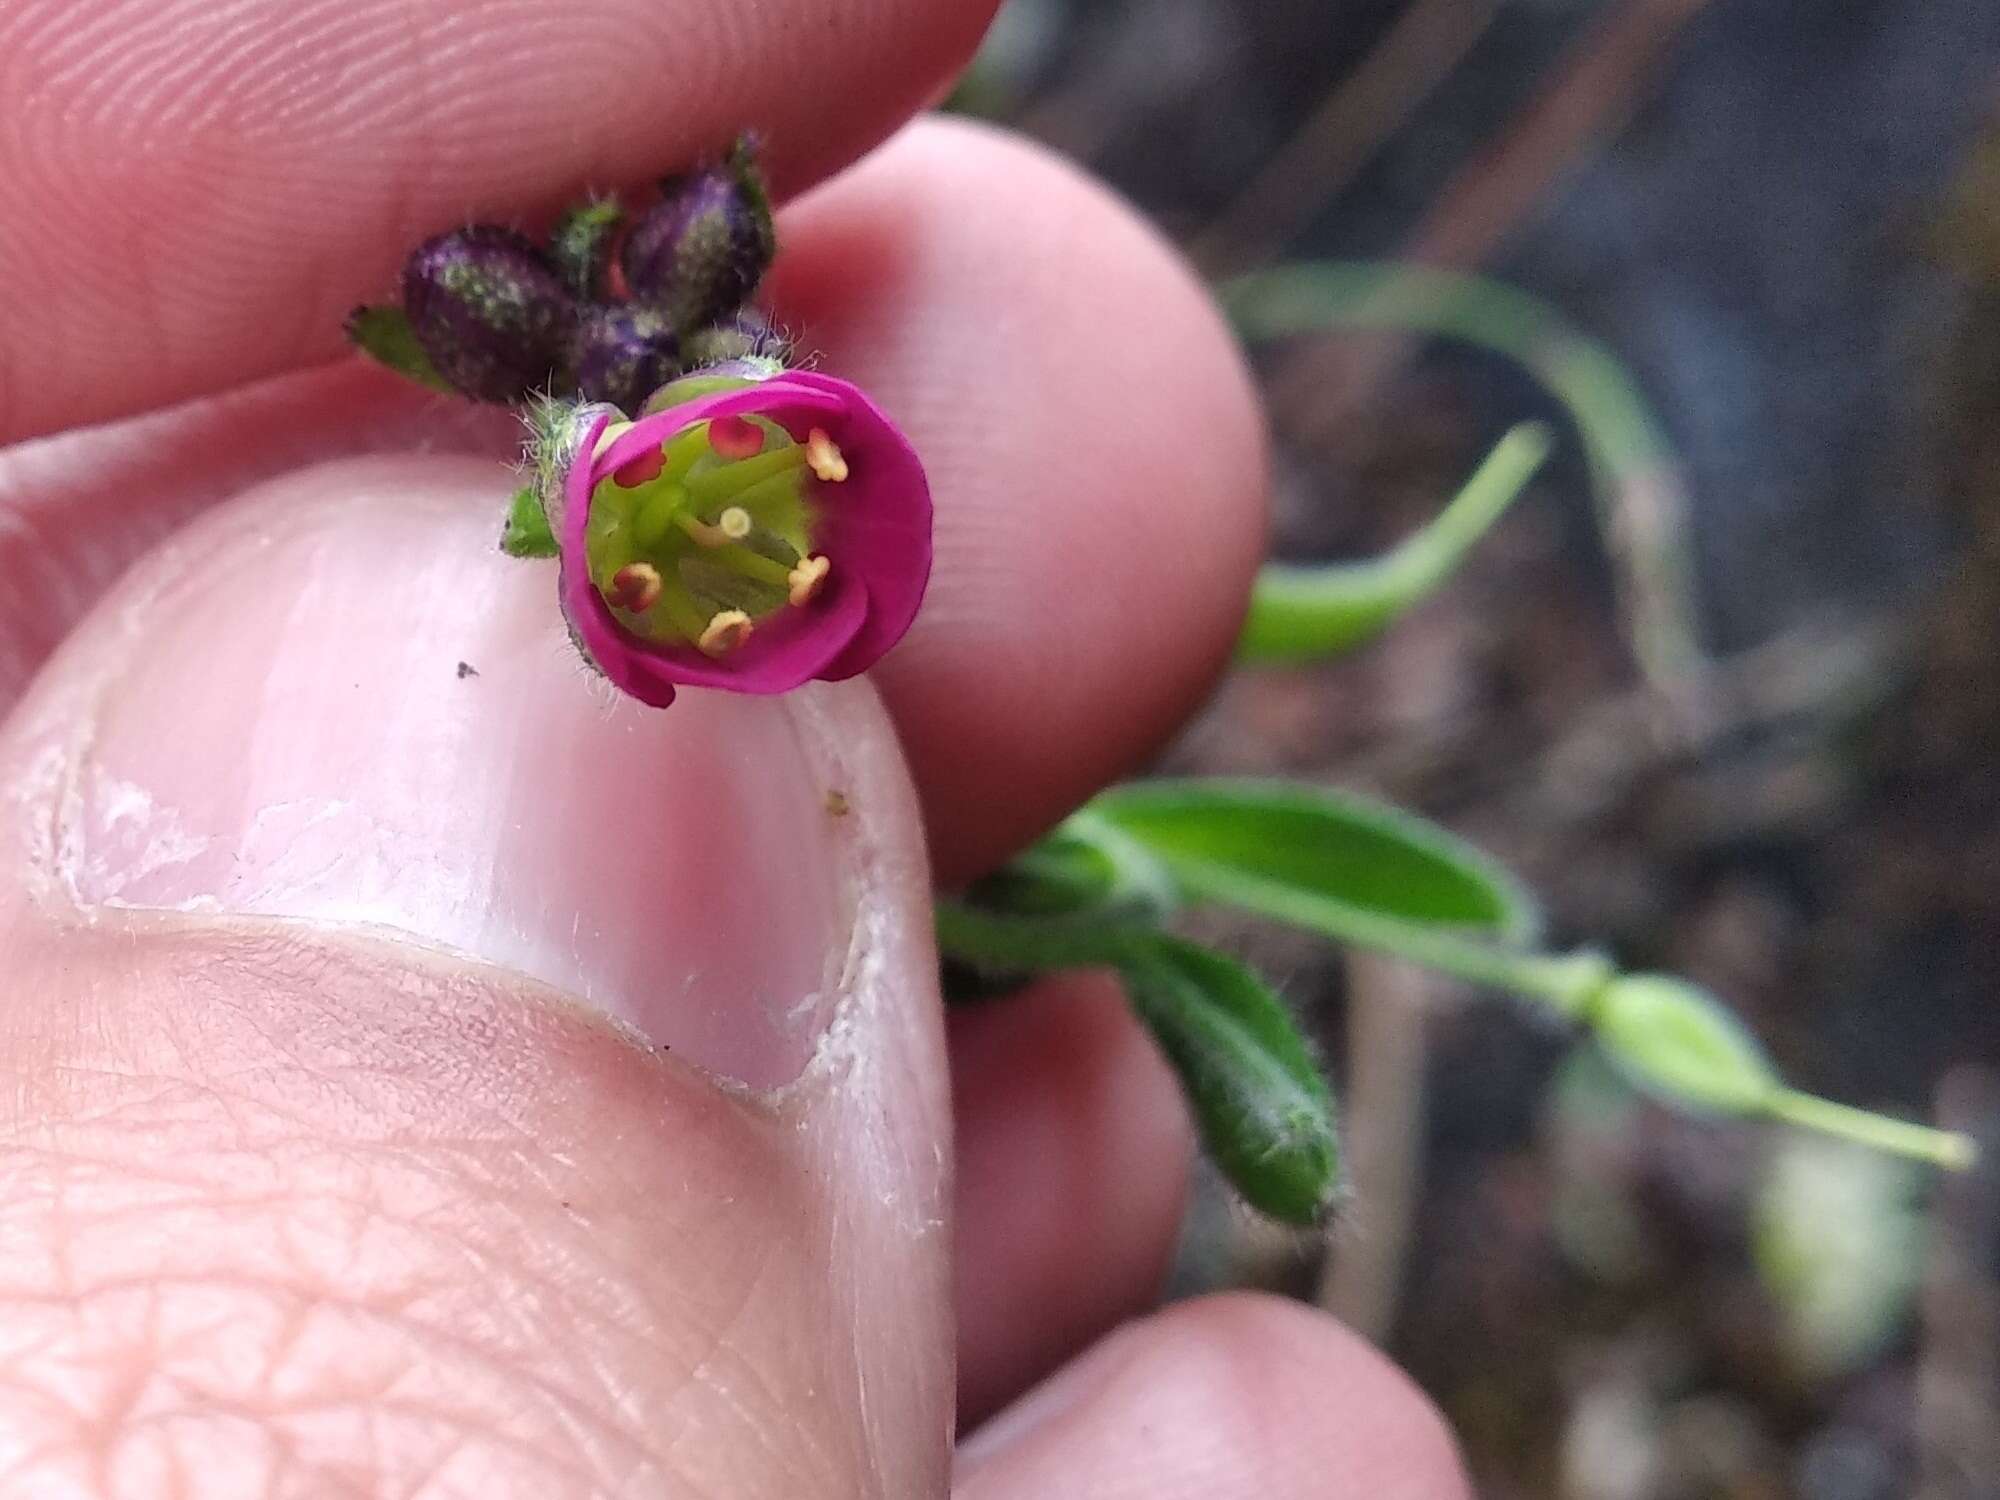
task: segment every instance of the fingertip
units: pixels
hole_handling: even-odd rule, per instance
[[[936,582],[915,630],[878,670],[933,823],[933,854],[947,883],[986,867],[1146,756],[1189,715],[1227,661],[1265,545],[1266,450],[1260,408],[1243,358],[1218,311],[1188,266],[1127,204],[1049,152],[986,126],[929,119],[907,130],[865,163],[794,206],[783,219],[788,248],[769,284],[780,315],[836,368],[867,385],[913,437],[931,473],[938,510]]]
[[[1007,1500],[1057,1492],[1076,1500],[1137,1494],[1167,1500],[1462,1500],[1470,1493],[1455,1442],[1435,1409],[1384,1357],[1333,1319],[1309,1307],[1260,1294],[1230,1293],[1181,1303],[1123,1329],[974,1436],[959,1452],[957,1500]]]
[[[795,192],[858,156],[919,108],[971,57],[995,0],[778,0],[722,8],[677,0],[578,0],[569,6],[460,0],[244,0],[226,5],[26,0],[0,10],[0,171],[11,197],[0,231],[0,442],[148,408],[333,356],[349,308],[387,291],[413,243],[455,222],[545,216],[582,189],[625,187],[719,149],[748,126],[765,136],[775,188]]]
[[[1185,1205],[1193,1138],[1177,1082],[1110,976],[1075,973],[1044,982],[1017,996],[959,1011],[949,1019],[957,1141],[957,1219],[956,1300],[960,1338],[959,1409],[962,1422],[976,1422],[1100,1333],[1157,1300]]]

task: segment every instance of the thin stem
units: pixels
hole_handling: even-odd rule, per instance
[[[1552,955],[1502,947],[1442,928],[1381,916],[1273,881],[1257,881],[1255,905],[1243,904],[1244,877],[1236,873],[1218,881],[1200,862],[1167,862],[1188,898],[1242,908],[1351,945],[1396,956],[1480,985],[1503,989],[1550,1004],[1569,1018],[1584,1020],[1594,997],[1615,971],[1608,961],[1594,953]]]
[[[1781,1089],[1771,1099],[1766,1109],[1774,1119],[1873,1148],[1959,1171],[1972,1166],[1977,1157],[1977,1146],[1968,1135],[1886,1117],[1798,1091]]]

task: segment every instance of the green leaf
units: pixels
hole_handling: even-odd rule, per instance
[[[1340,1182],[1340,1158],[1332,1094],[1286,1007],[1253,973],[1227,957],[1162,933],[1127,934],[1119,966],[1135,1010],[1151,1031],[1180,1078],[1207,1154],[1251,1207],[1285,1222],[1306,1225],[1319,1221],[1334,1201]]]
[[[1735,1115],[1766,1111],[1783,1088],[1758,1043],[1731,1013],[1700,987],[1666,974],[1637,974],[1616,976],[1599,993],[1588,1018],[1602,1047],[1617,1067],[1638,1086],[1678,1103]]]
[[[1247,343],[1327,331],[1378,330],[1431,335],[1463,341],[1514,361],[1561,403],[1576,425],[1590,465],[1602,532],[1610,548],[1633,623],[1635,649],[1645,674],[1655,681],[1672,680],[1701,660],[1686,499],[1672,447],[1636,382],[1609,348],[1572,325],[1551,304],[1488,278],[1408,263],[1315,261],[1281,265],[1233,279],[1216,289],[1239,334]]]
[[[1325,1213],[1339,1186],[1339,1157],[1332,1094],[1284,1004],[1248,970],[1232,960],[1146,926],[1104,920],[1101,915],[1041,917],[998,914],[942,899],[937,905],[938,942],[948,964],[969,966],[973,999],[991,995],[990,977],[1081,967],[1111,967],[1119,971],[1134,1009],[1148,1027],[1181,1081],[1205,1148],[1220,1170],[1254,1208],[1291,1223],[1311,1223]]]
[[[1220,779],[1142,781],[1114,788],[1090,803],[1090,811],[1133,837],[1159,859],[1187,897],[1226,904],[1340,939],[1408,951],[1410,944],[1383,942],[1383,927],[1437,929],[1514,944],[1532,941],[1540,922],[1532,900],[1513,878],[1483,854],[1436,826],[1396,809],[1344,792],[1277,781]]]
[[[1178,903],[1172,877],[1144,845],[1108,821],[1085,808],[1006,865],[975,882],[964,895],[964,905],[981,911],[1009,916],[1115,925],[1153,925],[1168,916]]]
[[[1359,563],[1318,566],[1267,565],[1259,575],[1237,653],[1245,661],[1284,661],[1314,659],[1344,652],[1372,639],[1403,614],[1432,595],[1504,513],[1546,459],[1554,439],[1541,424],[1521,424],[1504,436],[1448,506],[1427,526],[1381,558]]]
[[[353,309],[346,323],[347,336],[362,352],[400,375],[438,391],[455,393],[454,389],[436,369],[417,341],[402,308],[386,305],[364,306]]]
[[[515,492],[500,542],[502,551],[516,558],[545,558],[558,556],[559,548],[550,526],[541,500],[535,487],[529,486]]]

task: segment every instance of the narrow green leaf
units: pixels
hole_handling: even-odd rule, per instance
[[[1052,835],[974,883],[965,894],[968,903],[986,911],[1026,917],[1064,915],[1100,905],[1108,896],[1115,878],[1108,858],[1095,847]]]
[[[516,492],[512,500],[500,543],[502,551],[516,558],[545,558],[558,556],[559,547],[553,534],[543,504],[534,486],[527,486]]]
[[[1081,967],[1112,967],[1119,971],[1134,1009],[1150,1030],[1182,1083],[1206,1151],[1246,1201],[1260,1211],[1292,1223],[1311,1223],[1326,1212],[1339,1186],[1339,1156],[1332,1097],[1304,1039],[1281,1001],[1249,971],[1231,959],[1145,926],[1085,918],[1005,916],[942,899],[936,908],[939,946],[948,963],[969,968],[970,998],[985,998],[990,977]]]
[[[1233,279],[1217,291],[1240,336],[1248,343],[1332,330],[1386,330],[1458,339],[1514,361],[1561,403],[1574,421],[1590,464],[1602,532],[1617,570],[1641,666],[1654,682],[1672,681],[1701,660],[1686,498],[1674,452],[1638,385],[1609,348],[1572,325],[1554,307],[1522,291],[1483,277],[1409,263],[1316,261],[1281,265]]]
[[[1506,433],[1452,501],[1430,524],[1381,557],[1365,562],[1319,566],[1267,565],[1259,576],[1237,654],[1252,662],[1305,660],[1334,655],[1365,643],[1435,592],[1504,513],[1546,459],[1554,439],[1541,424],[1523,424]]]
[[[1116,826],[1085,808],[1008,864],[977,882],[965,895],[968,905],[1003,913],[1038,916],[1087,914],[1107,921],[1158,920],[1177,905],[1172,877],[1146,847]]]
[[[1340,1156],[1331,1092],[1286,1007],[1253,973],[1231,959],[1166,934],[1128,934],[1120,967],[1132,1004],[1179,1075],[1208,1155],[1250,1206],[1285,1222],[1304,1225],[1318,1222],[1332,1205],[1340,1183]]]
[[[436,390],[451,393],[455,390],[436,369],[417,341],[402,308],[385,305],[363,305],[352,310],[346,324],[347,335],[359,350],[400,375]]]
[[[1736,1017],[1700,987],[1666,974],[1637,974],[1614,977],[1599,994],[1588,1018],[1599,1042],[1615,1065],[1636,1085],[1677,1103],[1732,1114],[1758,1113],[1768,1109],[1783,1088],[1760,1046]]]
[[[1540,923],[1533,901],[1515,880],[1485,855],[1436,826],[1396,809],[1345,792],[1278,781],[1218,779],[1141,781],[1114,788],[1094,800],[1089,810],[1133,837],[1158,857],[1188,897],[1230,905],[1347,941],[1367,942],[1383,921],[1522,945],[1532,939]]]

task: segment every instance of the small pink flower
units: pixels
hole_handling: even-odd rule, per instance
[[[910,628],[932,565],[931,502],[920,460],[899,429],[852,383],[812,372],[785,372],[693,398],[623,424],[612,410],[590,411],[552,523],[561,553],[561,606],[583,651],[615,685],[652,706],[665,707],[681,684],[775,695],[814,679],[837,680],[866,670]]]

